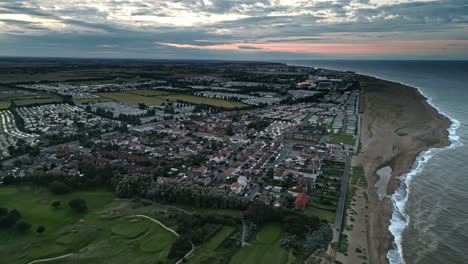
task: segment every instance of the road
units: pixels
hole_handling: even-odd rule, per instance
[[[333,225],[334,233],[332,242],[338,242],[340,231],[341,233],[341,227],[343,220],[344,212],[345,208],[346,196],[348,185],[350,171],[351,163],[351,158],[349,155],[346,160],[345,167],[342,179],[341,187],[340,191],[340,195],[337,206],[337,209]]]
[[[353,152],[356,156],[358,154],[358,150],[360,141],[361,119],[359,112],[359,101],[360,95],[358,95],[356,102],[355,114],[357,115],[357,121],[358,119],[357,126],[357,131],[356,135],[354,148]]]

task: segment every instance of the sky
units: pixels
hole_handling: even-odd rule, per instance
[[[98,58],[192,59],[245,60],[349,59],[403,59],[468,60],[468,0],[462,0],[299,0],[171,0],[167,1],[153,0],[0,0],[0,56],[69,57]]]

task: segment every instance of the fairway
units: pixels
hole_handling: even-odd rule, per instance
[[[135,208],[139,206],[129,201],[113,201],[114,194],[107,191],[75,192],[64,195],[53,195],[46,189],[41,187],[27,186],[16,187],[3,185],[0,189],[0,207],[6,207],[11,210],[15,208],[19,210],[24,220],[32,224],[31,230],[23,234],[19,233],[15,230],[0,230],[0,253],[2,257],[1,263],[28,263],[33,260],[56,257],[72,253],[69,257],[48,262],[49,263],[110,263],[114,264],[143,263],[150,261],[166,261],[170,248],[176,239],[174,235],[157,224],[145,219],[139,219],[125,216],[137,213],[151,213],[154,208],[147,207]],[[79,214],[70,209],[67,204],[69,200],[80,197],[87,202],[88,209],[86,213]],[[41,234],[34,232],[39,225],[45,226],[46,230]],[[62,204],[58,209],[52,208],[51,203],[58,200]]]
[[[216,251],[224,241],[230,237],[233,232],[234,232],[235,228],[231,226],[223,226],[218,232],[205,243],[196,251],[195,256],[189,259],[189,263],[207,263],[211,260],[212,261],[219,258],[223,259],[226,257],[222,253]]]
[[[280,241],[283,237],[283,230],[279,224],[267,224],[258,232],[256,236],[249,241],[250,246],[246,246],[238,250],[236,254],[232,258],[230,262],[232,264],[237,264],[252,263],[257,264],[261,263],[270,264],[276,264],[287,263],[289,252],[286,250],[280,247]]]

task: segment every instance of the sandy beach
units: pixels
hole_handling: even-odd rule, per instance
[[[447,118],[440,114],[426,102],[426,98],[419,93],[415,88],[366,76],[360,76],[362,86],[364,93],[361,103],[365,111],[361,114],[362,120],[361,138],[362,150],[358,156],[353,158],[353,163],[363,165],[368,183],[369,202],[368,215],[367,238],[369,263],[389,263],[386,256],[388,251],[392,246],[393,237],[388,228],[392,213],[392,206],[390,198],[384,196],[391,196],[398,187],[400,183],[397,177],[410,170],[418,154],[430,148],[447,146],[449,142],[447,129],[451,123]],[[376,172],[388,166],[385,170],[391,174],[388,184],[381,186],[388,181],[379,181],[380,177]],[[349,239],[350,249],[354,248],[356,243],[361,239],[350,234]]]

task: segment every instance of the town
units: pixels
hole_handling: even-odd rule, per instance
[[[343,216],[343,210],[347,181],[351,156],[359,151],[359,107],[360,89],[357,75],[353,73],[278,64],[193,65],[194,72],[156,78],[145,77],[140,79],[95,81],[80,80],[40,83],[19,83],[0,89],[1,104],[0,143],[2,166],[0,174],[3,184],[26,181],[39,175],[60,179],[68,177],[96,179],[96,172],[103,168],[109,169],[108,177],[117,182],[116,195],[123,197],[137,196],[153,200],[147,191],[121,191],[118,180],[134,176],[151,178],[157,184],[191,184],[200,188],[213,189],[227,197],[238,197],[245,203],[261,203],[272,208],[288,208],[310,217],[316,217],[339,232]],[[233,204],[223,208],[237,208]]]

